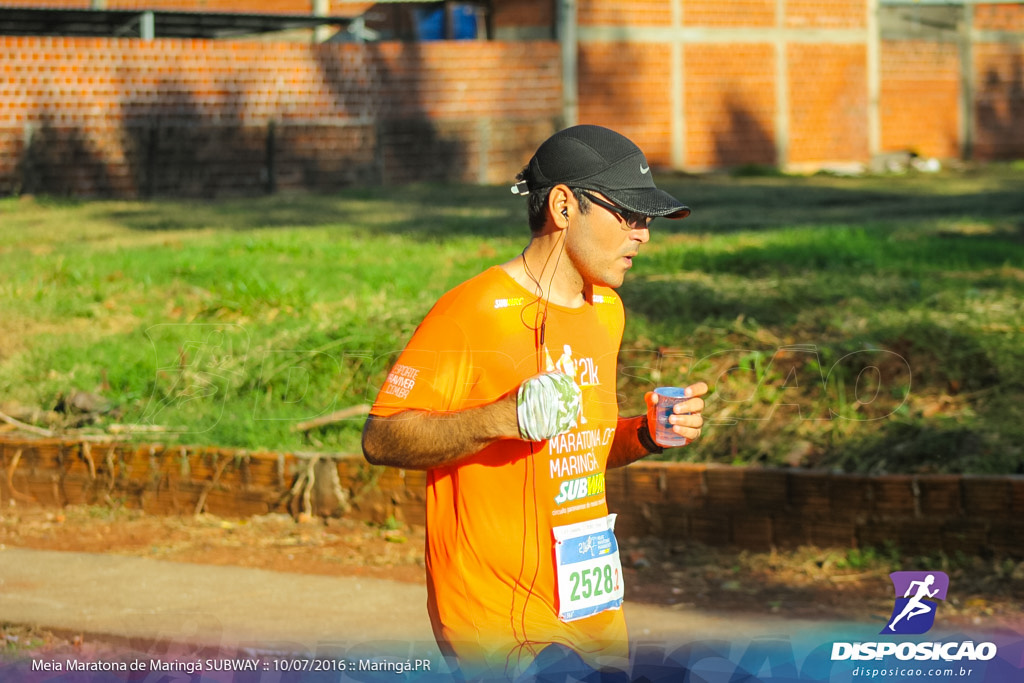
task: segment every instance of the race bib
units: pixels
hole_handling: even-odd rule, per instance
[[[559,605],[559,617],[564,623],[594,615],[606,610],[620,608],[623,600],[624,590],[622,571],[617,542],[613,532],[615,514],[600,518],[554,528]]]

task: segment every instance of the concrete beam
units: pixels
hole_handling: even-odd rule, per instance
[[[716,44],[731,43],[763,43],[783,40],[790,43],[863,44],[867,38],[867,29],[797,29],[777,27],[751,28],[642,27],[616,26],[591,26],[578,28],[578,42],[671,43],[675,42]]]

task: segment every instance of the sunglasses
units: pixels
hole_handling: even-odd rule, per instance
[[[584,196],[593,203],[604,208],[615,215],[619,220],[623,224],[619,226],[624,230],[639,229],[648,229],[653,218],[640,213],[630,211],[585,191],[580,191]]]

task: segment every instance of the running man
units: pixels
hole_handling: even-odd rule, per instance
[[[924,580],[911,582],[903,597],[908,599],[917,586],[917,592],[906,604],[901,612],[888,626],[889,631],[895,631],[895,624],[905,617],[908,621],[913,617],[933,612],[934,606],[924,602],[924,598],[932,598],[939,592],[939,588],[929,592],[929,587],[935,583],[935,575],[929,574]]]
[[[568,667],[578,677],[628,669],[628,641],[622,609],[623,583],[614,523],[605,498],[605,472],[662,450],[652,436],[654,394],[647,393],[647,415],[619,417],[616,387],[617,359],[624,326],[624,308],[616,291],[649,237],[653,217],[685,218],[691,210],[655,185],[643,152],[624,136],[603,127],[584,125],[557,132],[540,146],[511,190],[527,200],[531,237],[520,256],[492,267],[443,295],[420,324],[382,386],[363,432],[364,455],[371,464],[427,470],[426,504],[428,612],[440,650],[469,677],[512,677]],[[673,431],[691,441],[700,436],[706,383],[688,386],[688,399],[674,407]]]

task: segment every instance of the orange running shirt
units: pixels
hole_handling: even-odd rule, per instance
[[[618,417],[616,386],[617,358],[624,322],[622,302],[611,288],[595,288],[592,300],[576,310],[548,304],[544,348],[540,348],[536,332],[545,306],[497,265],[446,293],[427,315],[390,372],[370,413],[384,417],[405,410],[455,411],[494,402],[536,373],[556,368],[573,376],[582,389],[583,409],[577,428],[540,444],[514,439],[500,441],[454,465],[429,469],[426,504],[428,609],[436,638],[445,654],[455,654],[461,662],[482,663],[515,674],[549,643],[561,643],[578,652],[590,665],[624,664],[629,651],[622,609],[615,607],[572,621],[561,620],[556,568],[554,528],[606,517],[605,468]],[[604,587],[619,586],[620,575],[605,569]],[[584,590],[576,583],[574,595]]]

